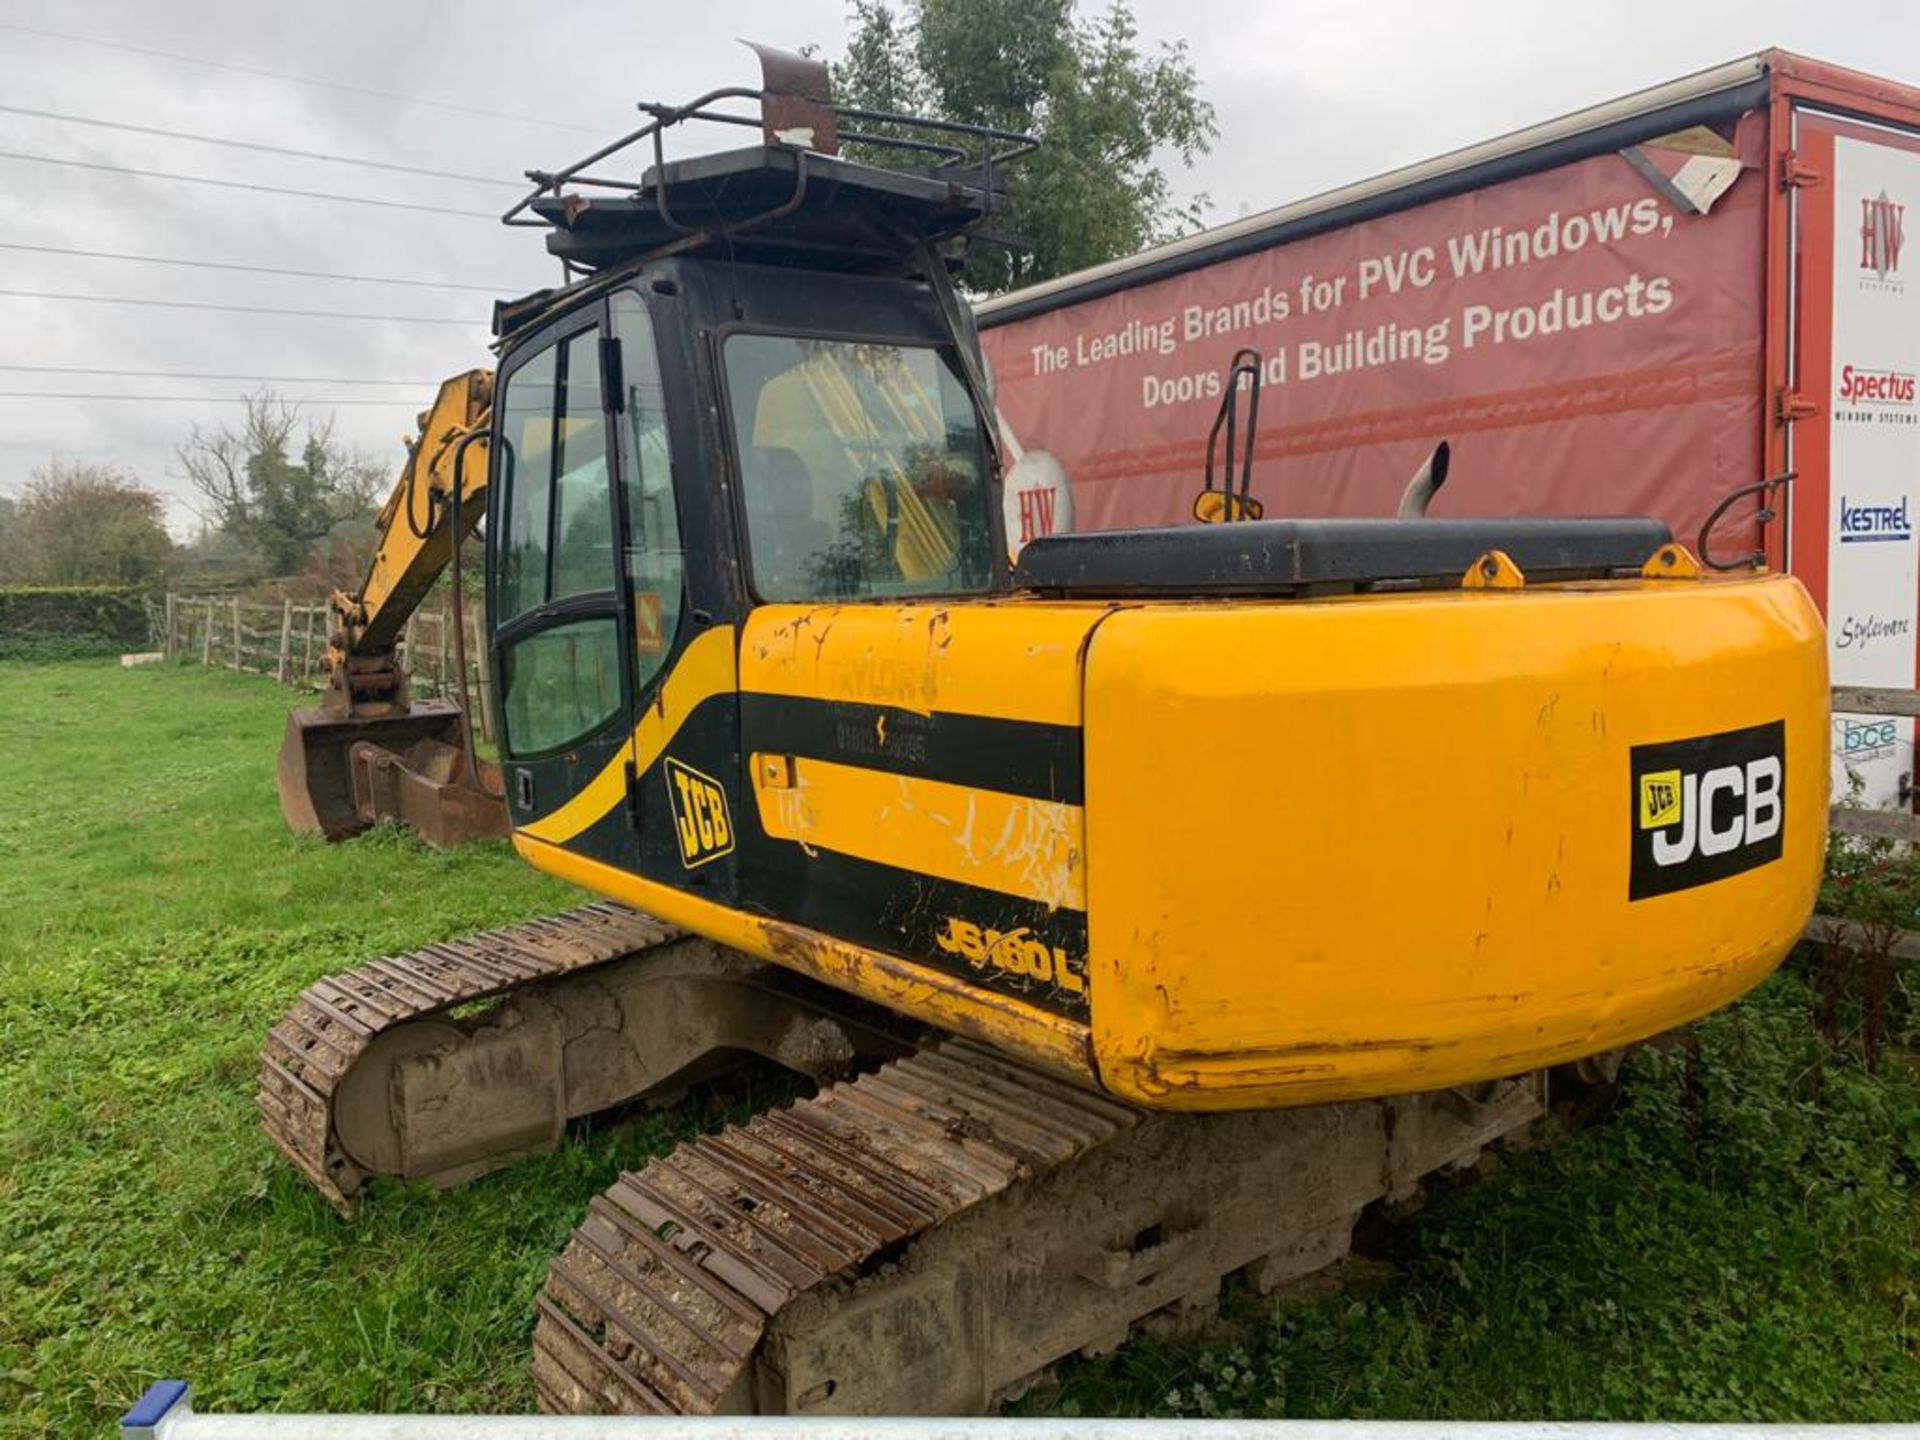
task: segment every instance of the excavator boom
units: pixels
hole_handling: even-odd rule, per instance
[[[444,381],[408,447],[408,459],[376,521],[377,551],[357,593],[336,592],[330,597],[331,623],[325,662],[327,682],[320,705],[290,713],[276,773],[283,813],[292,829],[337,841],[386,818],[407,822],[432,844],[446,847],[477,836],[507,833],[497,780],[490,785],[473,751],[464,705],[446,700],[414,702],[395,650],[408,620],[450,563],[457,567],[459,547],[483,513],[489,476],[485,450],[493,390],[492,372],[474,369]],[[455,624],[456,646],[464,648],[464,626]]]

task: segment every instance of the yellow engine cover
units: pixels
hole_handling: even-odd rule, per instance
[[[1151,1108],[1246,1109],[1399,1093],[1495,1078],[1615,1048],[1701,1015],[1752,987],[1786,954],[1810,912],[1822,864],[1828,791],[1828,687],[1821,622],[1796,580],[1633,580],[1327,599],[1143,603],[1006,600],[759,607],[738,632],[715,628],[690,645],[618,760],[552,815],[515,835],[521,851],[544,868],[944,1029],[971,1034]],[[738,777],[711,759],[701,777],[717,796],[738,783],[724,854],[668,850],[647,875],[582,848],[686,758],[703,722],[738,701]]]
[[[1767,578],[1458,592],[1289,604],[1152,605],[1115,612],[1098,626],[1085,655],[1086,848],[1092,1043],[1100,1079],[1117,1094],[1159,1109],[1285,1105],[1418,1090],[1525,1071],[1636,1041],[1712,1010],[1759,982],[1787,952],[1809,915],[1821,871],[1828,800],[1828,685],[1820,619],[1796,580]]]

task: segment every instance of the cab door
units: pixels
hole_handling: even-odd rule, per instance
[[[606,309],[603,302],[572,314],[517,350],[505,367],[496,404],[490,495],[489,615],[507,804],[516,830],[553,818],[622,757],[632,728],[634,681],[627,587],[623,583],[614,427],[607,396]],[[573,848],[571,834],[548,837]]]
[[[734,604],[719,557],[728,540],[712,514],[720,499],[687,480],[702,473],[684,322],[673,297],[622,288],[517,349],[504,368],[496,405],[490,589],[496,692],[509,810],[517,833],[646,879],[724,899],[733,894],[738,728]],[[688,526],[701,537],[703,564],[687,565]]]
[[[735,895],[738,745],[735,598],[727,583],[728,532],[715,514],[725,498],[704,477],[698,398],[682,296],[676,287],[615,290],[608,301],[610,391],[617,440],[623,532],[622,582],[628,605],[627,661],[633,675],[635,706],[619,824],[603,821],[583,838],[589,852],[643,878],[727,903]]]

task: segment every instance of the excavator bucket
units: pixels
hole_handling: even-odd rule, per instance
[[[509,825],[496,767],[482,761],[481,775],[469,774],[462,742],[460,707],[449,700],[414,703],[406,713],[374,718],[341,716],[319,707],[290,712],[278,760],[277,780],[283,816],[294,831],[337,842],[384,820],[402,820],[437,848],[449,848],[473,839],[508,834]]]

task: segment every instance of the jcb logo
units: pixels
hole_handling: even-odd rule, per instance
[[[1668,743],[1633,748],[1634,816],[1629,897],[1636,900],[1716,881],[1780,858],[1783,846],[1785,780],[1784,722]]]
[[[734,847],[734,835],[724,789],[710,777],[669,757],[663,759],[663,769],[669,793],[683,865],[691,869],[730,853]]]
[[[1680,771],[1676,770],[1641,777],[1641,828],[1646,829],[1665,827],[1681,818],[1683,777]]]
[[[993,969],[1041,982],[1073,995],[1085,995],[1086,976],[1063,948],[1046,944],[1025,927],[1005,932],[984,928],[953,916],[936,941],[941,950],[964,958],[974,969]]]

